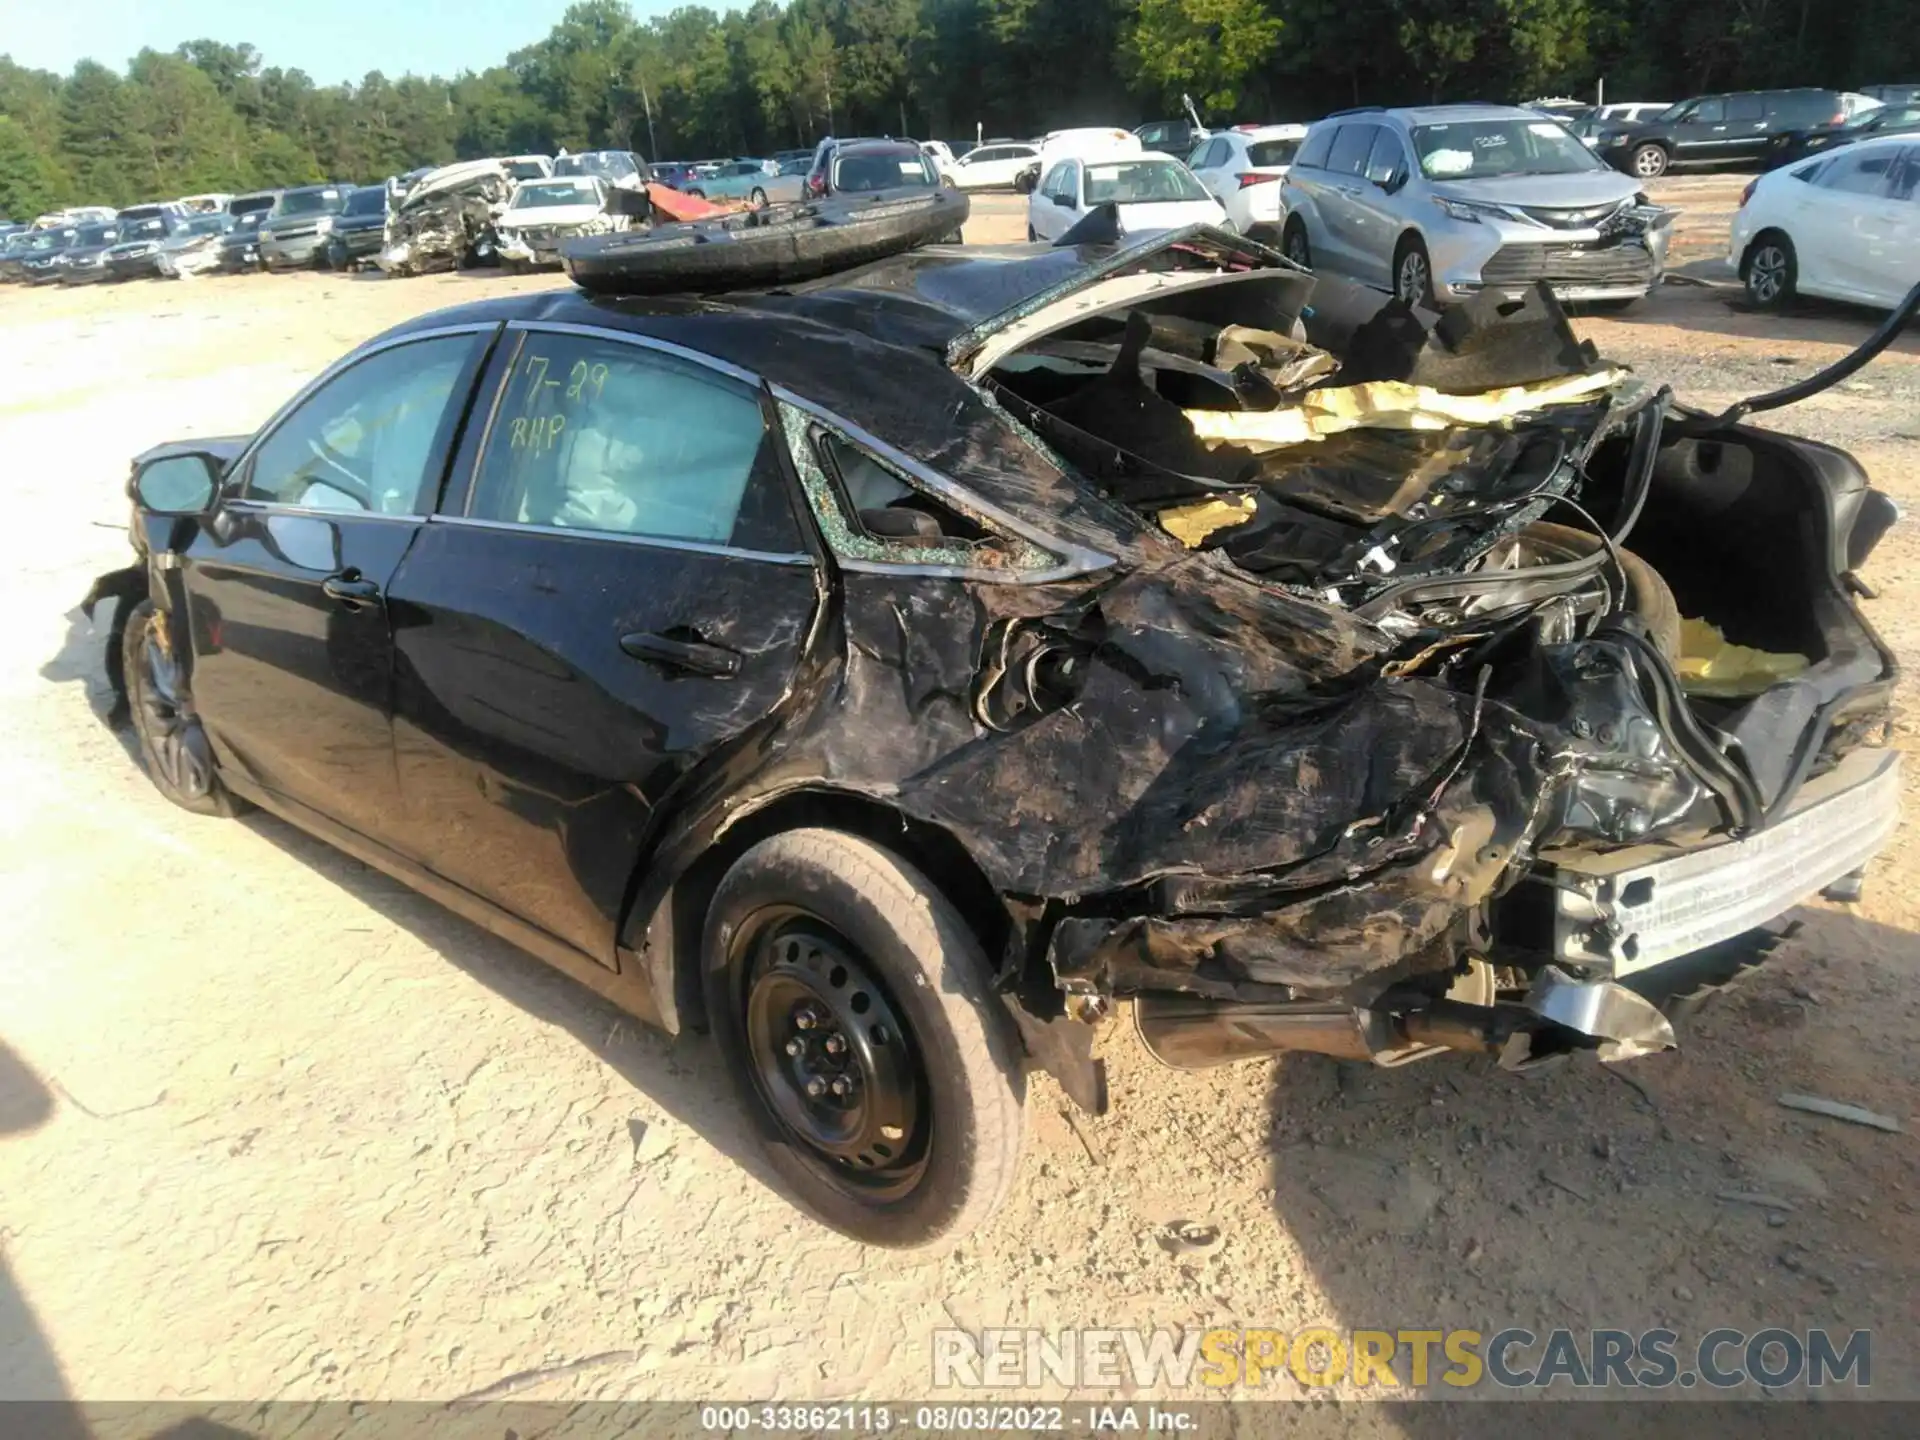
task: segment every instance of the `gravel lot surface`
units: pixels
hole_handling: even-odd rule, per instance
[[[15,559],[0,575],[7,626],[0,648],[0,1124],[0,1398],[459,1398],[518,1375],[524,1397],[918,1397],[930,1391],[933,1331],[948,1326],[1431,1327],[1673,1326],[1689,1343],[1714,1326],[1872,1328],[1875,1394],[1920,1395],[1916,1343],[1920,851],[1909,823],[1851,910],[1814,906],[1773,964],[1701,1014],[1676,1052],[1608,1073],[1589,1062],[1524,1082],[1467,1062],[1377,1072],[1304,1057],[1186,1075],[1154,1067],[1124,1025],[1109,1027],[1115,1113],[1073,1119],[1049,1080],[1035,1080],[1024,1178],[996,1224],[945,1256],[869,1253],[803,1220],[770,1190],[703,1039],[667,1042],[480,930],[274,820],[201,821],[165,804],[107,725],[100,638],[74,608],[94,573],[124,563],[126,457],[160,438],[247,430],[341,350],[407,316],[465,299],[560,281],[473,275],[396,282],[306,274],[0,294],[0,443],[14,496]],[[1868,334],[1876,317],[1828,306],[1776,319],[1742,314],[1716,289],[1670,285],[1627,314],[1580,322],[1605,351],[1712,407],[1811,372]],[[1920,337],[1911,336],[1852,383],[1765,422],[1853,448],[1910,515],[1920,503]],[[1903,520],[1868,568],[1871,619],[1911,665],[1920,660],[1920,532]],[[1682,255],[1711,256],[1744,179],[1704,176],[1661,187],[1685,207]],[[1813,1092],[1902,1118],[1897,1135],[1780,1109],[1779,1091]],[[1225,1244],[1209,1258],[1170,1256],[1158,1238],[1183,1218],[1219,1227]],[[999,239],[1025,222],[1015,197],[983,197],[968,238]],[[1894,743],[1917,748],[1910,681]],[[1721,1191],[1766,1191],[1792,1208],[1725,1202]]]

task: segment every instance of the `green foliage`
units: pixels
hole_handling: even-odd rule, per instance
[[[1283,22],[1259,0],[1140,0],[1138,11],[1121,44],[1123,66],[1139,86],[1171,105],[1188,91],[1203,109],[1229,113],[1237,107],[1242,83],[1276,49]]]
[[[810,144],[823,134],[1020,135],[1058,127],[1170,117],[1189,93],[1210,121],[1311,119],[1337,106],[1590,93],[1602,77],[1612,98],[1675,99],[1710,88],[1791,84],[1842,85],[1905,80],[1920,74],[1920,35],[1910,0],[1549,0],[761,0],[724,12],[689,4],[641,23],[624,0],[579,0],[543,39],[481,71],[447,78],[371,73],[355,84],[320,86],[303,70],[270,66],[251,44],[197,38],[168,55],[143,50],[121,74],[88,60],[63,77],[0,60],[0,211],[16,216],[66,203],[126,203],[201,190],[232,190],[326,179],[368,182],[426,163],[491,154],[630,146],[657,159],[750,154]]]

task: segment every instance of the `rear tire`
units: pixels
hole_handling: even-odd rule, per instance
[[[758,209],[767,207],[768,201],[767,193],[762,188],[756,187],[750,191],[749,202],[752,207]]]
[[[175,660],[165,622],[148,599],[132,609],[121,636],[121,665],[132,720],[144,766],[156,790],[175,804],[195,814],[230,818],[249,807],[231,794],[220,780],[209,741],[195,711],[185,681],[184,668]]]
[[[1794,297],[1797,284],[1797,256],[1790,238],[1780,230],[1769,230],[1756,237],[1742,257],[1741,274],[1749,300],[1758,308],[1778,310],[1789,304]]]
[[[774,835],[745,852],[722,879],[708,912],[703,941],[703,986],[712,1032],[776,1172],[797,1204],[825,1224],[867,1244],[903,1248],[957,1240],[983,1223],[1003,1201],[1017,1171],[1024,1121],[1024,1075],[1016,1044],[987,979],[992,968],[957,910],[917,869],[877,845],[845,832],[810,827]]]
[[[1288,258],[1301,267],[1307,269],[1312,269],[1311,249],[1304,223],[1295,218],[1286,225],[1283,238],[1283,251]]]
[[[1664,175],[1670,166],[1671,158],[1666,148],[1658,143],[1647,143],[1636,147],[1631,158],[1632,170],[1635,176],[1642,179],[1653,179]]]

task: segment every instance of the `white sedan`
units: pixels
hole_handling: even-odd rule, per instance
[[[1258,225],[1278,226],[1283,217],[1280,195],[1281,183],[1308,129],[1303,124],[1240,127],[1218,133],[1199,143],[1187,162],[1201,184],[1220,201],[1232,226],[1243,233]]]
[[[1052,164],[1028,198],[1028,240],[1057,240],[1090,212],[1107,203],[1117,205],[1121,231],[1128,234],[1176,228],[1197,223],[1223,223],[1226,212],[1181,162],[1158,154],[1124,154],[1107,157],[1067,157]]]
[[[1761,307],[1778,307],[1800,294],[1891,308],[1920,280],[1920,137],[1894,136],[1854,144],[1766,174],[1749,185],[1733,223],[1729,259],[1737,266],[1750,299]]]
[[[1016,177],[1022,170],[1032,165],[1039,157],[1039,147],[1029,144],[1002,143],[981,146],[958,158],[954,163],[952,174],[957,187],[964,190],[1012,187]]]

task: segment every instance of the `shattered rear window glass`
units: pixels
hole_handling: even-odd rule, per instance
[[[1023,537],[1007,533],[983,516],[970,514],[949,495],[931,496],[884,462],[833,431],[800,408],[782,403],[780,413],[790,452],[812,510],[830,550],[840,559],[983,573],[1040,572],[1059,567],[1062,558]],[[895,510],[953,519],[979,538],[941,534],[875,534],[867,527],[876,520],[871,512]],[[841,472],[837,478],[822,457],[822,448],[832,455]],[[867,513],[866,523],[847,512],[849,504]],[[902,514],[900,529],[909,531],[915,523]]]

